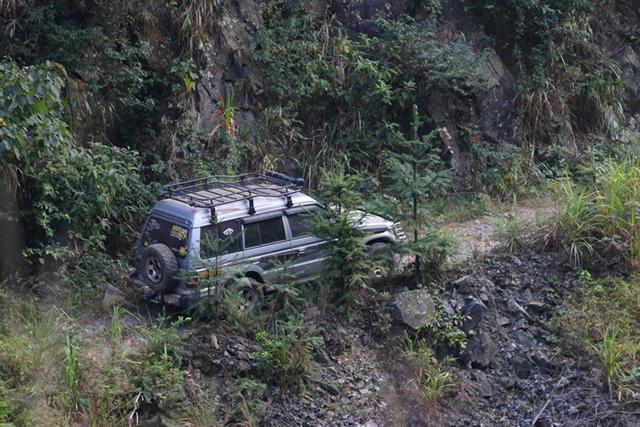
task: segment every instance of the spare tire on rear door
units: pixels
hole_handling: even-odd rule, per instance
[[[142,251],[138,265],[138,272],[143,280],[151,289],[157,293],[165,293],[170,291],[175,287],[176,283],[175,276],[178,270],[178,265],[177,260],[171,249],[167,245],[157,243],[149,246]]]

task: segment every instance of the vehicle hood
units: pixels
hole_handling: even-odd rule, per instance
[[[352,214],[358,221],[358,226],[364,230],[373,230],[392,229],[394,223],[391,221],[380,216],[362,211],[356,210]]]

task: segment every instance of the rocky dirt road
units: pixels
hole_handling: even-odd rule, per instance
[[[528,199],[515,204],[501,206],[490,213],[478,218],[461,222],[453,222],[445,224],[442,228],[450,233],[458,243],[455,255],[449,259],[451,265],[461,264],[466,261],[482,258],[504,243],[499,234],[510,220],[513,227],[519,227],[525,230],[530,229],[537,224],[544,221],[556,211],[556,205],[551,197],[537,199]]]

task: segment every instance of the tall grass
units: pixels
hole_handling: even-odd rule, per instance
[[[553,318],[551,324],[556,327],[561,344],[580,358],[596,361],[595,365],[601,369],[602,376],[610,393],[620,400],[640,398],[640,332],[637,326],[640,319],[640,281],[636,276],[625,279],[608,277],[595,279],[586,271],[581,274],[576,293],[568,297],[563,307]]]
[[[577,184],[565,181],[558,192],[560,209],[554,219],[545,229],[542,240],[545,245],[563,248],[569,252],[572,260],[576,266],[586,265],[602,265],[621,264],[631,267],[640,266],[640,229],[637,222],[640,205],[640,167],[632,161],[619,161],[609,160],[596,167],[594,182],[589,184]]]

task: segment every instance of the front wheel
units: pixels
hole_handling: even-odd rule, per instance
[[[378,279],[382,277],[392,275],[395,269],[395,263],[393,254],[389,252],[390,247],[390,243],[384,242],[377,242],[367,245],[367,248],[369,255],[375,264],[371,275],[373,279]]]

